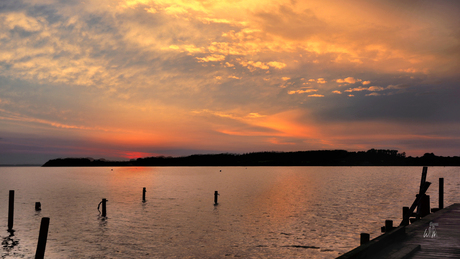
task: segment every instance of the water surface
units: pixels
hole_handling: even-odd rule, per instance
[[[419,188],[422,167],[168,167],[115,167],[77,168],[3,167],[0,171],[0,231],[3,241],[2,258],[34,258],[41,217],[50,217],[49,235],[45,256],[49,258],[294,258],[334,258],[358,245],[360,232],[370,233],[372,238],[380,234],[380,228],[386,219],[394,220],[396,225],[400,223],[402,207],[411,205]],[[437,207],[438,177],[445,177],[445,205],[460,201],[460,180],[458,167],[429,167],[427,180],[433,182],[427,193],[431,196],[431,207]],[[10,237],[7,231],[8,190],[15,190],[15,203],[14,236]],[[97,208],[103,197],[107,199],[107,218],[101,218]],[[216,190],[220,192],[219,205],[214,206],[214,194]],[[42,203],[42,211],[36,212],[34,206],[37,201]],[[142,202],[142,187],[147,189],[146,202]]]

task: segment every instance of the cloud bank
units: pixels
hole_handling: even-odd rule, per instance
[[[434,152],[439,155],[459,155],[458,112],[459,81],[458,70],[460,57],[459,4],[454,1],[404,1],[281,1],[153,1],[145,0],[107,1],[7,1],[0,6],[0,140],[3,159],[0,163],[38,161],[59,156],[100,156],[123,159],[138,154],[186,155],[195,152],[245,152],[267,150],[349,149],[388,148],[401,150],[413,155]]]

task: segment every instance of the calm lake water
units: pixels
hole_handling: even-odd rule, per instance
[[[419,188],[422,167],[143,167],[52,168],[30,167],[0,167],[0,231],[3,243],[2,258],[33,258],[35,254],[41,217],[50,217],[48,241],[45,254],[46,258],[284,258],[334,258],[359,245],[359,233],[364,232],[371,233],[371,239],[379,235],[385,219],[394,220],[397,225],[401,219],[402,207],[411,205]],[[431,207],[438,207],[438,177],[445,177],[445,205],[460,202],[460,167],[429,167],[427,181],[433,182],[427,193],[431,196]],[[9,237],[7,227],[9,190],[15,190],[15,201],[14,236]],[[101,218],[97,208],[103,197],[107,199],[107,218]],[[220,192],[219,205],[214,206],[214,194],[216,190]],[[142,202],[142,187],[147,188],[146,203]],[[37,201],[41,202],[42,210],[36,213],[34,205]]]

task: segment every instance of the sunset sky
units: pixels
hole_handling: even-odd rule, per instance
[[[460,156],[460,1],[364,0],[261,1],[171,0],[94,0],[78,1],[50,0],[2,0],[0,4],[0,164],[29,163],[44,163],[49,159],[61,157],[88,157],[124,160],[157,155],[177,156],[205,153],[342,149],[353,151],[375,149],[396,149],[412,156],[420,156],[427,152],[445,156]]]

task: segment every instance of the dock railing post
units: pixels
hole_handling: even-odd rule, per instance
[[[368,243],[370,240],[370,234],[366,233],[361,233],[360,236],[360,245],[362,245]]]
[[[393,228],[393,221],[391,220],[385,220],[385,233],[386,233],[390,232]]]
[[[401,224],[402,226],[406,226],[409,225],[409,219],[410,215],[408,215],[409,213],[409,207],[403,207],[403,220]]]
[[[35,255],[35,259],[43,259],[45,251],[48,233],[50,218],[46,217],[43,217],[41,220],[40,228],[39,232],[39,236],[38,240],[36,253]]]
[[[15,192],[14,190],[10,190],[9,193],[9,199],[8,216],[8,231],[10,231],[13,229],[14,213],[14,196]]]
[[[444,178],[439,178],[439,209],[443,209],[444,207]]]
[[[416,212],[418,213],[420,217],[424,217],[430,214],[431,211],[430,206],[430,196],[425,194],[423,194],[421,198],[421,205],[419,208],[420,212],[418,211]]]

